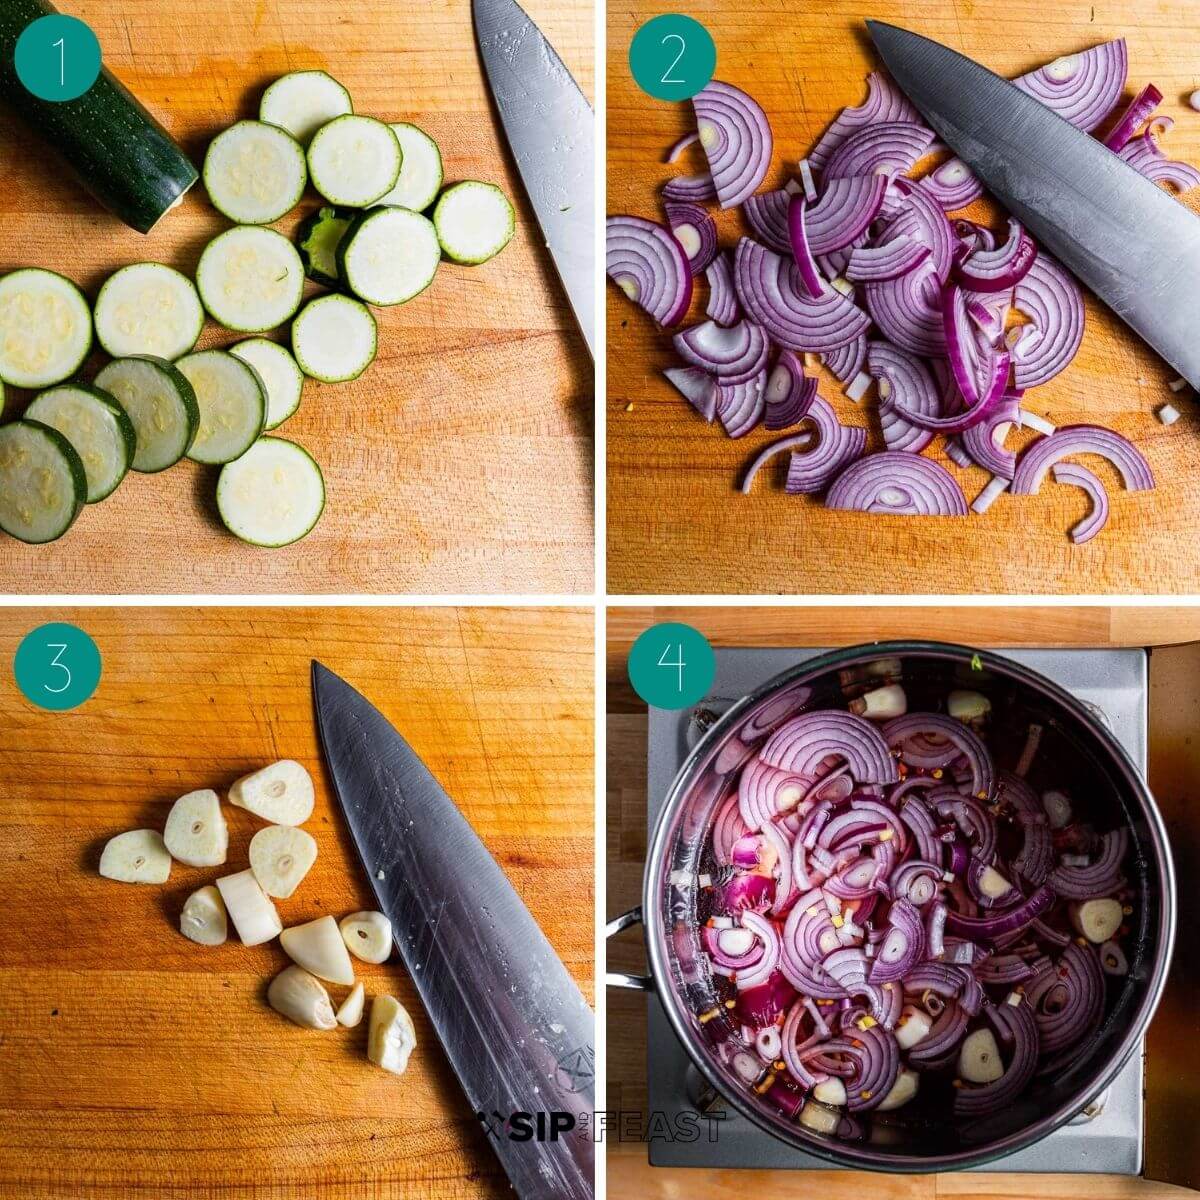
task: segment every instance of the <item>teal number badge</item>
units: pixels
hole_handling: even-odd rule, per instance
[[[664,14],[651,19],[638,30],[630,44],[629,63],[634,80],[643,91],[659,100],[680,101],[692,98],[711,81],[716,67],[716,49],[712,38],[705,27],[693,18],[679,14]]]
[[[49,623],[32,630],[20,643],[14,659],[14,677],[21,692],[35,705],[51,711],[65,711],[78,707],[94,694],[101,678],[101,654],[94,640],[82,629],[66,623]]]
[[[662,709],[675,710],[694,705],[708,693],[715,675],[715,658],[709,641],[693,627],[680,623],[660,623],[646,630],[635,641],[628,658],[628,673],[635,691],[649,705]]]
[[[32,21],[19,36],[15,49],[15,66],[18,78],[27,90],[42,100],[60,102],[76,99],[91,88],[101,71],[101,49],[97,38],[89,26],[76,18],[60,14],[51,14]]]

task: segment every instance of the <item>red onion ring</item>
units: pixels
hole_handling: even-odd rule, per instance
[[[784,188],[773,191],[752,195],[745,201],[742,208],[748,224],[758,240],[776,252],[783,254],[791,254],[788,227],[788,207],[793,194]]]
[[[836,178],[879,174],[889,177],[906,173],[927,150],[933,139],[933,132],[922,125],[906,122],[877,122],[859,128],[845,138],[830,157],[822,171],[823,182],[827,183]]]
[[[606,221],[606,272],[626,295],[663,326],[671,326],[683,319],[690,305],[692,289],[691,272],[686,255],[674,236],[660,225],[637,217],[616,215]]]
[[[881,245],[874,247],[858,247],[853,249],[845,269],[845,278],[850,282],[877,282],[892,279],[912,270],[929,256],[931,248],[902,232]]]
[[[846,762],[852,775],[861,782],[880,783],[894,782],[898,777],[895,763],[884,739],[870,720],[837,710],[822,710],[794,717],[773,733],[761,750],[760,757],[771,766],[811,778],[818,778],[825,758],[835,757]]]
[[[803,453],[792,453],[784,490],[790,494],[809,494],[823,491],[844,466],[861,455],[866,446],[866,431],[860,427],[843,426],[837,419],[831,407],[818,395],[814,395],[805,417],[815,425],[818,436],[817,446]]]
[[[704,273],[710,289],[709,300],[705,310],[707,315],[720,325],[731,326],[737,322],[741,315],[733,283],[733,274],[731,257],[728,251],[721,251],[715,257]]]
[[[723,209],[741,205],[760,186],[770,166],[773,145],[770,127],[762,107],[743,91],[729,84],[714,80],[693,97],[699,142],[706,155],[719,204]]]
[[[766,375],[765,368],[761,368],[750,380],[734,382],[722,379],[718,380],[717,417],[730,438],[740,438],[755,428],[762,420],[765,413],[765,397]]]
[[[806,198],[802,193],[790,198],[787,217],[790,250],[806,295],[814,299],[820,298],[827,289],[818,269],[809,243],[806,224]]]
[[[866,231],[878,212],[887,188],[887,178],[878,174],[829,179],[817,203],[806,211],[806,226],[808,243],[813,255],[826,254],[849,246]]]
[[[1091,503],[1091,511],[1070,530],[1069,535],[1074,544],[1080,545],[1089,541],[1103,529],[1109,517],[1109,502],[1106,488],[1103,483],[1093,472],[1078,464],[1059,462],[1050,469],[1056,482],[1077,486],[1087,494]]]
[[[743,320],[728,329],[710,320],[683,330],[674,336],[673,343],[677,353],[688,363],[717,377],[719,383],[733,385],[750,381],[761,372],[767,361],[769,344],[763,329],[749,320]]]
[[[688,401],[697,412],[707,421],[711,422],[716,414],[718,395],[717,381],[704,371],[694,367],[677,367],[664,370],[664,376]]]
[[[949,473],[935,461],[904,452],[885,451],[861,459],[847,467],[834,482],[826,498],[827,508],[899,515],[935,516],[965,516],[968,508],[961,488]]]
[[[1119,151],[1131,140],[1137,128],[1153,114],[1154,110],[1163,99],[1162,93],[1152,84],[1148,84],[1134,98],[1103,140],[1104,145],[1114,151]]]
[[[962,434],[962,447],[972,461],[994,475],[1011,480],[1015,472],[1017,457],[1015,451],[1004,448],[1003,442],[1008,426],[1021,424],[1019,399],[1010,392],[1004,396],[980,421]]]
[[[921,180],[920,184],[946,212],[964,208],[982,196],[984,189],[978,179],[959,158],[950,158]]]
[[[696,276],[703,273],[718,253],[717,232],[715,223],[706,209],[694,203],[669,201],[663,206],[671,231],[688,258],[691,275]]]
[[[1129,141],[1117,154],[1122,160],[1153,182],[1169,184],[1180,192],[1185,192],[1200,185],[1200,171],[1189,164],[1168,159],[1148,131],[1142,135]]]
[[[902,403],[905,409],[936,417],[941,414],[941,405],[932,376],[921,359],[887,342],[871,341],[868,346],[866,360],[867,370],[878,382],[879,414],[884,440],[889,450],[918,453],[933,441],[934,434],[907,420],[896,406]]]
[[[865,363],[868,350],[866,334],[861,334],[852,341],[832,351],[826,352],[821,355],[822,362],[840,382],[848,382],[857,376]]]
[[[1098,45],[1080,53],[1062,57],[1013,81],[1014,86],[1032,96],[1073,125],[1085,131],[1090,131],[1102,123],[1117,103],[1124,89],[1127,73],[1127,46],[1122,38]]]
[[[1120,473],[1127,489],[1133,491],[1154,488],[1154,478],[1148,463],[1133,444],[1113,431],[1091,425],[1061,426],[1052,434],[1035,441],[1019,458],[1011,489],[1013,494],[1036,494],[1048,470],[1063,458],[1071,454],[1094,453],[1106,458]]]
[[[1010,342],[1014,357],[1014,379],[1017,387],[1024,389],[1040,385],[1055,377],[1074,359],[1082,340],[1085,318],[1082,294],[1078,285],[1059,264],[1043,252],[1039,252],[1029,270],[1015,287],[1014,305],[1031,318],[1031,326],[1020,327],[1023,331],[1016,343]]]
[[[817,392],[816,378],[805,377],[800,359],[791,351],[785,349],[781,351],[768,377],[765,396],[766,402],[765,428],[775,431],[785,429],[800,422],[808,411]]]
[[[879,72],[872,72],[867,77],[868,97],[861,106],[844,108],[829,126],[808,157],[812,168],[820,172],[833,153],[850,134],[861,127],[886,122],[906,122],[921,124],[921,117],[913,105],[887,76]]]
[[[716,189],[710,173],[704,172],[693,176],[678,176],[668,181],[662,188],[662,195],[665,200],[684,202],[702,203],[716,199]]]
[[[1008,224],[1008,237],[1003,245],[991,250],[977,250],[956,266],[955,274],[962,287],[975,292],[1000,292],[1010,290],[1028,273],[1038,253],[1033,241],[1015,219],[1010,218]]]
[[[915,269],[893,279],[865,285],[865,301],[868,312],[888,341],[911,353],[924,356],[943,357],[947,351],[941,308],[941,293],[936,267],[931,257],[918,265]]]

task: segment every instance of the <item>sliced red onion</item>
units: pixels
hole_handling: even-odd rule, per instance
[[[742,494],[749,494],[756,476],[760,470],[771,458],[787,449],[806,448],[812,443],[813,436],[809,431],[781,439],[764,447],[755,457],[748,466],[740,488]]]
[[[803,797],[807,787],[806,781],[793,773],[782,771],[756,759],[741,772],[738,790],[738,811],[749,830],[761,829],[776,816],[793,809]]]
[[[1121,475],[1127,489],[1132,491],[1152,489],[1155,485],[1153,475],[1146,460],[1133,444],[1113,431],[1091,425],[1060,426],[1053,434],[1035,441],[1019,458],[1011,489],[1014,494],[1033,494],[1037,492],[1049,469],[1068,455],[1088,453],[1098,454],[1111,462]]]
[[[833,757],[846,762],[853,777],[863,783],[890,783],[898,778],[895,764],[887,745],[876,726],[864,718],[838,710],[821,710],[792,718],[772,734],[759,753],[762,760],[780,769],[816,779],[825,758]]]
[[[810,154],[808,159],[813,169],[820,171],[837,148],[858,128],[883,122],[909,122],[920,125],[921,117],[909,100],[887,76],[879,72],[873,72],[867,76],[868,96],[861,106],[844,108],[827,129]]]
[[[881,245],[874,247],[858,247],[852,251],[845,269],[845,278],[851,282],[877,282],[892,279],[913,269],[929,256],[930,248],[906,234],[901,233]]]
[[[630,216],[609,217],[606,223],[606,273],[626,295],[663,326],[672,326],[684,318],[690,305],[692,291],[691,272],[686,255],[676,239],[667,229],[653,222]]]
[[[829,179],[818,202],[806,211],[806,227],[809,246],[813,254],[825,254],[849,246],[866,231],[878,212],[887,188],[887,178],[878,174]]]
[[[683,330],[674,336],[673,343],[677,352],[686,362],[717,377],[720,383],[732,385],[748,382],[761,372],[766,363],[769,352],[769,343],[762,328],[749,320],[743,320],[728,329],[710,320]]]
[[[806,296],[797,266],[748,238],[741,238],[736,251],[734,269],[735,286],[742,306],[778,344],[794,351],[828,352],[852,341],[869,327],[869,319],[850,300],[831,287],[818,299]]]
[[[957,1117],[977,1118],[994,1113],[1012,1102],[1026,1089],[1035,1074],[1040,1050],[1040,1036],[1031,1008],[1018,993],[1012,993],[1011,1000],[986,1008],[985,1017],[1002,1043],[1009,1048],[1009,1061],[1001,1077],[983,1085],[965,1084],[955,1089],[954,1112]]]
[[[890,749],[899,751],[903,760],[913,767],[933,769],[943,765],[942,748],[948,746],[957,751],[970,771],[970,795],[986,803],[991,797],[996,780],[991,757],[984,742],[972,728],[953,718],[939,713],[909,713],[889,721],[882,729],[882,734]]]
[[[703,203],[715,199],[717,195],[712,176],[708,171],[692,176],[678,176],[668,181],[661,190],[664,200],[683,202]]]
[[[803,453],[793,453],[784,490],[791,494],[810,494],[823,491],[844,467],[862,454],[866,444],[866,431],[860,427],[845,426],[839,422],[831,406],[818,395],[814,395],[806,415],[816,427],[818,438],[816,447]]]
[[[728,251],[720,251],[706,269],[705,276],[710,289],[709,301],[706,307],[706,314],[720,325],[732,327],[739,319],[741,314],[733,283],[732,259]]]
[[[828,289],[820,274],[808,240],[806,217],[807,201],[803,193],[790,197],[787,220],[790,251],[806,296],[815,299],[820,298]]]
[[[952,818],[959,829],[972,843],[975,855],[982,871],[991,861],[996,849],[997,835],[994,823],[983,802],[973,796],[962,795],[954,787],[930,793],[931,802],[935,804],[939,815]],[[963,868],[955,863],[950,869],[957,875],[963,874]],[[972,895],[981,906],[992,907],[980,900],[971,886]],[[969,865],[966,874],[972,874]]]
[[[828,508],[900,515],[933,516],[965,516],[968,508],[961,488],[949,473],[935,461],[904,452],[885,451],[861,459],[847,467],[834,482],[826,498]]]
[[[716,224],[706,209],[694,203],[669,201],[663,207],[673,234],[687,257],[692,275],[696,276],[703,273],[716,256],[718,251]]]
[[[694,367],[677,367],[664,370],[664,376],[689,402],[698,413],[707,421],[711,422],[716,414],[718,394],[717,380],[706,372]]]
[[[1075,1046],[1085,1037],[1100,1018],[1103,1008],[1104,980],[1095,949],[1072,942],[1064,949],[1057,965],[1045,971],[1026,987],[1026,996],[1033,1010],[1043,1054],[1052,1054]]]
[[[742,1023],[753,1028],[759,1028],[773,1023],[795,999],[796,991],[780,973],[776,972],[766,981],[751,988],[739,989],[736,998],[736,1015]]]
[[[967,291],[966,296],[968,316],[989,345],[998,346],[1006,327],[1008,314],[1011,308],[1012,294],[1010,290],[995,293],[975,292]]]
[[[962,433],[981,423],[1002,399],[1006,391],[1010,360],[1007,352],[1003,351],[994,354],[988,366],[990,377],[985,380],[979,398],[968,409],[948,417],[931,417],[917,411],[908,409],[899,401],[896,405],[897,412],[907,420],[923,428],[945,433]]]
[[[1061,865],[1050,874],[1048,884],[1061,895],[1074,899],[1086,899],[1104,895],[1116,889],[1120,878],[1120,868],[1128,848],[1128,829],[1122,828],[1103,835],[1100,840],[1101,849],[1095,860],[1087,866],[1069,866]]]
[[[920,859],[911,859],[902,863],[894,869],[889,880],[889,893],[894,898],[905,898],[918,908],[922,907],[936,897],[943,870],[937,863]]]
[[[1084,544],[1097,535],[1106,525],[1109,515],[1109,502],[1106,488],[1101,480],[1092,472],[1079,464],[1067,463],[1056,463],[1051,470],[1056,482],[1080,487],[1087,495],[1091,503],[1091,511],[1068,532],[1074,544]]]
[[[880,240],[888,240],[904,233],[930,247],[930,258],[940,283],[945,281],[954,262],[955,244],[953,229],[940,208],[928,193],[908,179],[900,179],[894,184],[904,203],[897,213],[880,231]]]
[[[666,164],[674,164],[685,150],[691,145],[697,143],[699,134],[695,131],[692,131],[682,136],[677,142],[672,145],[667,154],[665,160]]]
[[[744,873],[736,875],[723,886],[720,895],[720,904],[723,911],[733,915],[750,911],[761,911],[771,907],[774,901],[775,886],[773,880],[757,873]]]
[[[758,193],[749,197],[742,206],[748,224],[758,240],[776,252],[786,255],[792,253],[788,227],[788,211],[792,193],[785,189],[779,189],[774,191]]]
[[[795,897],[792,875],[792,847],[787,835],[778,824],[769,820],[762,828],[762,834],[765,842],[775,854],[776,858],[775,872],[776,884],[775,900],[769,912],[776,917],[781,916]]]
[[[967,1030],[969,1015],[960,1005],[950,1000],[935,1021],[926,1037],[909,1051],[907,1057],[908,1065],[917,1070],[937,1070],[947,1065],[952,1061]]]
[[[843,276],[854,249],[867,245],[871,240],[869,233],[864,233],[857,238],[846,247],[826,254],[815,256],[818,267],[826,279],[832,279]]]
[[[734,382],[723,380],[718,381],[717,416],[729,437],[740,438],[755,428],[762,420],[765,413],[765,399],[766,371],[764,366],[749,380]]]
[[[861,371],[866,359],[868,348],[866,334],[860,334],[857,338],[832,351],[823,353],[821,357],[824,364],[838,380],[844,383],[856,377]]]
[[[959,158],[950,158],[921,180],[919,185],[931,195],[944,210],[951,211],[963,208],[983,195],[983,186],[966,165]]]
[[[700,144],[706,155],[717,197],[722,208],[736,207],[744,202],[761,184],[770,165],[773,144],[769,124],[761,106],[743,91],[729,84],[714,80],[692,98]]]
[[[1182,193],[1200,185],[1200,171],[1189,164],[1168,159],[1148,131],[1132,140],[1119,151],[1119,157],[1130,166],[1153,182],[1169,184]]]
[[[943,357],[947,351],[941,308],[941,290],[936,268],[931,257],[914,269],[894,279],[865,285],[865,303],[870,315],[888,340],[901,348],[922,356]]]
[[[1028,272],[1015,287],[1014,305],[1032,319],[1015,342],[1009,341],[1014,357],[1014,379],[1017,387],[1025,389],[1043,384],[1058,375],[1075,357],[1083,336],[1085,316],[1082,294],[1074,279],[1054,260],[1044,252],[1039,252]]]
[[[1011,426],[1021,424],[1019,402],[1017,397],[1010,393],[1004,396],[978,423],[962,434],[962,445],[970,460],[1003,480],[1011,480],[1016,468],[1016,452],[1004,448],[1004,441]]]
[[[1060,58],[1013,81],[1015,86],[1038,100],[1077,128],[1088,132],[1100,125],[1117,104],[1125,85],[1127,70],[1127,47],[1123,38],[1098,45],[1082,52]]]
[[[1103,140],[1104,145],[1114,151],[1120,151],[1130,140],[1139,126],[1150,117],[1163,98],[1162,93],[1152,84],[1148,84],[1134,98]]]
[[[993,250],[978,250],[959,263],[955,272],[959,283],[968,290],[987,293],[1009,291],[1028,273],[1038,253],[1036,246],[1017,220],[1010,218],[1008,224],[1009,233],[1005,243]]]
[[[728,866],[732,863],[732,849],[738,840],[751,831],[740,814],[738,797],[735,793],[723,801],[714,821],[712,836],[714,856],[719,864]]]
[[[888,177],[905,174],[926,151],[933,139],[932,131],[922,125],[900,121],[884,122],[880,121],[857,129],[842,141],[823,168],[822,175],[825,185],[837,178],[878,174]]]
[[[947,913],[947,932],[975,940],[993,941],[999,936],[1027,928],[1034,918],[1039,917],[1053,905],[1056,894],[1050,885],[1043,885],[1028,896],[1018,905],[999,913],[978,917],[968,917],[952,910]]]
[[[788,428],[800,422],[806,414],[816,394],[817,382],[815,378],[804,376],[802,361],[791,350],[782,350],[768,377],[765,396],[766,404],[765,427],[769,430],[779,430]]]
[[[893,1034],[878,1023],[869,1024],[854,1027],[850,1035],[830,1040],[825,1046],[825,1053],[845,1056],[853,1062],[855,1071],[844,1079],[847,1111],[853,1113],[867,1112],[878,1107],[894,1086],[900,1067],[899,1048]]]
[[[871,341],[867,351],[867,370],[878,381],[879,415],[884,439],[889,450],[918,453],[933,440],[933,433],[914,424],[902,415],[896,405],[902,404],[905,409],[934,417],[940,415],[941,407],[936,387],[931,375],[921,359],[887,342]]]
[[[719,928],[705,927],[702,932],[702,938],[707,952],[716,964],[732,971],[739,971],[752,966],[760,960],[764,953],[764,943],[748,928]]]
[[[893,902],[889,909],[888,918],[889,929],[872,961],[868,978],[870,982],[877,984],[897,981],[903,978],[920,959],[925,949],[925,936],[923,922],[917,909],[905,898],[899,898]]]

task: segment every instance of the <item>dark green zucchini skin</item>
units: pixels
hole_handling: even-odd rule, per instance
[[[61,103],[40,100],[23,87],[15,71],[15,47],[19,35],[33,20],[58,10],[43,0],[0,0],[0,96],[35,132],[60,152],[83,186],[108,209],[136,230],[145,234],[198,178],[198,171],[164,128],[107,69],[103,69],[93,86],[79,98]]]

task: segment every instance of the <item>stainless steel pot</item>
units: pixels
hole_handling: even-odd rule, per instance
[[[733,706],[706,733],[677,774],[652,835],[645,869],[642,906],[610,923],[608,936],[642,920],[651,976],[609,975],[610,985],[654,989],[691,1060],[731,1106],[782,1141],[843,1166],[897,1172],[925,1172],[977,1166],[1028,1146],[1070,1120],[1109,1085],[1139,1044],[1161,995],[1172,951],[1175,921],[1174,873],[1165,829],[1147,785],[1117,740],[1086,706],[1038,673],[996,654],[933,642],[891,642],[841,649],[781,674]],[[1069,786],[1079,805],[1101,828],[1125,824],[1131,831],[1129,882],[1137,894],[1127,945],[1130,969],[1124,980],[1110,981],[1104,1019],[1067,1068],[1053,1078],[1039,1079],[1008,1109],[980,1121],[957,1121],[946,1108],[934,1112],[914,1106],[875,1116],[864,1129],[849,1121],[838,1135],[819,1135],[789,1119],[747,1087],[730,1066],[734,1052],[743,1047],[735,1025],[721,1017],[698,1020],[715,1007],[716,992],[699,939],[696,905],[708,834],[717,807],[736,783],[738,767],[775,726],[801,710],[839,706],[871,687],[884,673],[901,678],[913,709],[931,708],[953,688],[969,688],[987,695],[993,705],[990,744],[1001,764],[1016,762],[1030,724],[1042,725],[1042,739],[1028,778],[1035,787]]]

